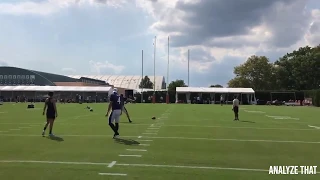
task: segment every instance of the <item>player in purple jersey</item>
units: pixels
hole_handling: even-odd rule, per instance
[[[122,97],[117,94],[117,90],[115,88],[113,94],[111,94],[110,99],[110,101],[106,115],[107,117],[109,114],[109,125],[114,132],[114,134],[113,138],[117,138],[119,135],[119,124],[120,116],[122,113]],[[110,112],[111,110],[111,114]]]

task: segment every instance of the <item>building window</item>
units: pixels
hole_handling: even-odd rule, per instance
[[[13,79],[16,79],[16,75],[13,75]]]
[[[17,79],[20,79],[21,78],[20,75],[17,75]]]
[[[35,75],[30,75],[30,79],[34,79],[33,80],[35,79]]]
[[[26,75],[26,79],[29,79],[29,75]]]
[[[4,75],[4,79],[7,79],[7,75]]]
[[[0,75],[0,79],[3,79],[3,75]]]
[[[12,75],[8,75],[8,79],[12,79]]]
[[[21,75],[21,79],[25,79],[25,75]]]

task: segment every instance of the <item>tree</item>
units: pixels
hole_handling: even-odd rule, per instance
[[[219,84],[215,84],[217,85],[210,85],[210,87],[223,88],[223,86]]]
[[[254,56],[249,57],[245,63],[235,67],[234,70],[234,74],[237,76],[228,82],[228,86],[231,87],[236,87],[251,88],[259,90],[265,90],[272,89],[277,86],[276,79],[276,71],[275,66],[271,63],[270,63],[268,58],[264,56],[258,56],[252,55]]]
[[[187,86],[184,81],[185,80],[174,80],[176,81],[172,81],[168,86],[168,91],[176,91],[176,87],[187,87]]]
[[[154,86],[152,82],[151,82],[149,77],[147,76],[145,76],[141,81],[139,85],[139,88],[149,89],[153,89],[153,85]]]
[[[318,89],[320,84],[320,46],[312,48],[308,46],[302,47],[297,50],[293,51],[292,53],[288,53],[275,62],[275,64],[277,67],[277,75],[278,83],[281,89],[285,89],[304,90]]]

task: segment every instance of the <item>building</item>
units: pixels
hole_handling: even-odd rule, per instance
[[[85,77],[73,78],[66,76],[56,74],[48,73],[21,68],[5,66],[0,66],[0,86],[8,86],[25,85],[48,86],[109,86],[109,84],[104,81]]]
[[[68,77],[76,79],[83,77],[100,80],[107,82],[115,87],[120,88],[135,90],[141,89],[139,87],[139,86],[141,82],[142,78],[141,76],[128,76],[110,75],[71,75]],[[166,84],[164,76],[155,76],[155,82],[154,80],[154,76],[148,76],[153,84],[155,84],[155,89],[158,90],[166,89]]]

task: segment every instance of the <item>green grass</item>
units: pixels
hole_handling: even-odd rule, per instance
[[[162,179],[186,180],[191,179],[253,180],[273,179],[271,180],[320,179],[320,175],[270,175],[266,172],[245,170],[232,170],[227,168],[259,169],[268,170],[270,166],[302,165],[319,166],[320,162],[319,150],[320,146],[320,129],[312,128],[307,125],[320,126],[320,121],[318,117],[320,109],[311,107],[242,106],[240,112],[240,122],[233,121],[231,106],[203,105],[129,104],[127,108],[134,122],[133,124],[128,123],[125,116],[121,116],[120,133],[125,143],[116,142],[112,137],[112,133],[108,125],[108,121],[105,115],[107,104],[89,104],[95,112],[89,112],[84,104],[58,104],[59,115],[53,132],[64,140],[54,140],[41,136],[43,126],[45,118],[42,114],[43,104],[36,104],[36,109],[26,110],[26,104],[16,104],[6,103],[0,107],[0,180],[70,180],[131,179],[151,180]],[[103,163],[107,164],[50,164],[44,161],[57,162],[80,162]],[[161,126],[157,134],[149,135],[143,134],[152,126]],[[120,173],[127,174],[127,176],[103,176],[98,173]],[[287,116],[300,119],[276,119],[265,116]],[[146,149],[146,152],[130,152],[125,149]],[[43,161],[43,163],[37,162],[4,162],[5,160],[30,161]],[[125,154],[143,155],[141,157],[118,157]],[[118,161],[111,169],[106,166],[113,161]],[[165,117],[157,120],[151,120],[152,116]],[[147,144],[151,146],[142,146],[134,143]],[[213,167],[221,167],[225,169],[209,169]],[[158,167],[151,165],[168,165]],[[261,111],[265,113],[258,113],[252,111]],[[197,167],[207,167],[198,170]],[[163,115],[166,111],[168,115]],[[144,140],[154,140],[149,142]]]

